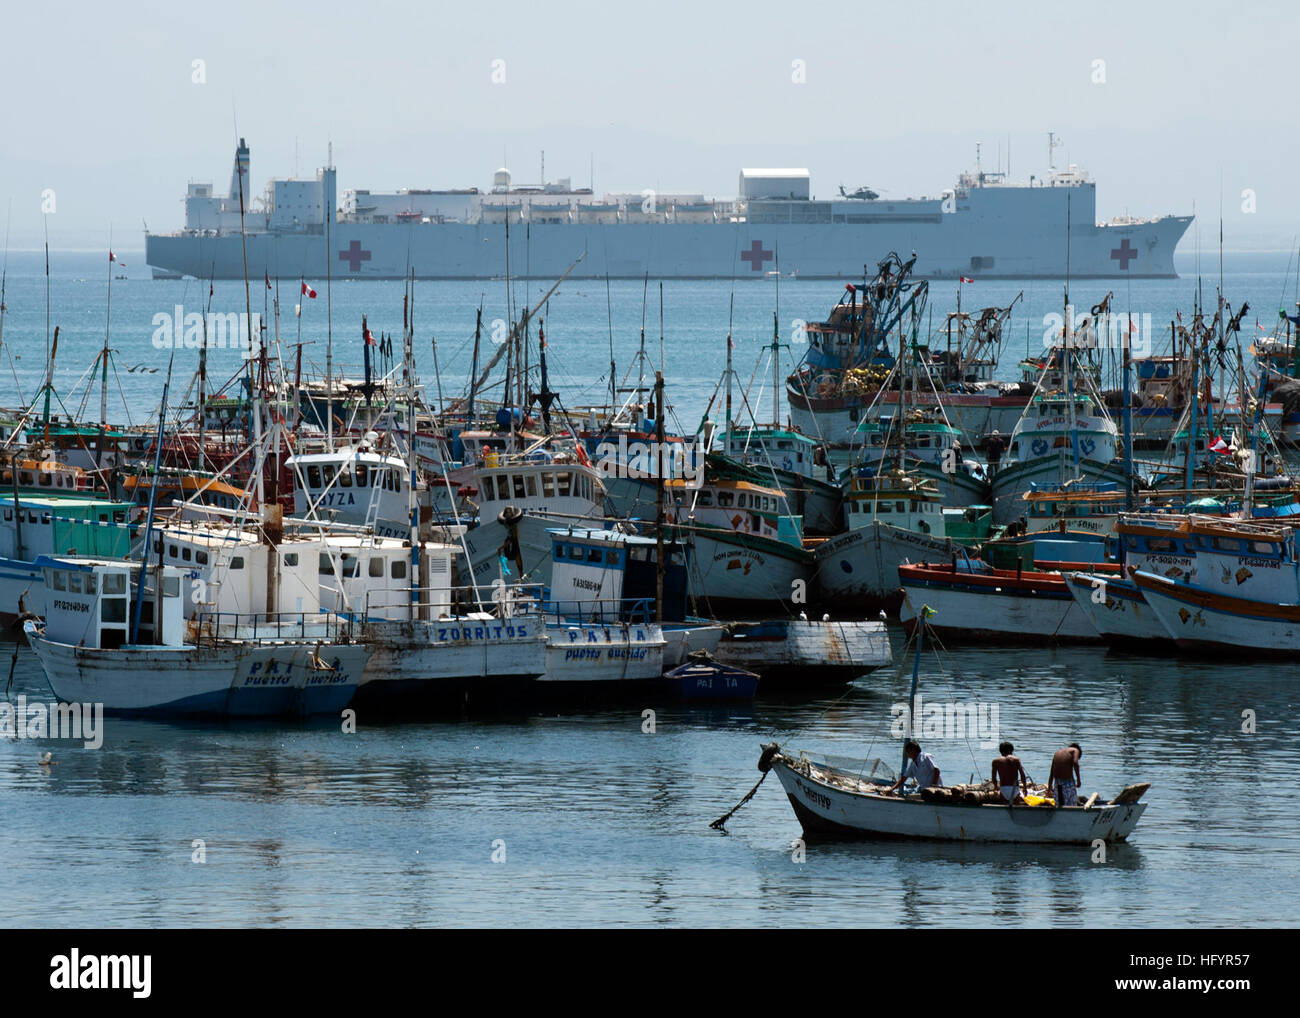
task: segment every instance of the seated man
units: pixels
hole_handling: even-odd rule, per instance
[[[1000,756],[992,761],[992,780],[1009,804],[1024,804],[1023,795],[1028,794],[1027,776],[1019,759],[1014,754],[1013,743],[1003,741],[999,746]],[[1020,786],[1017,790],[1017,778]]]
[[[1052,761],[1049,776],[1049,790],[1053,796],[1058,807],[1077,806],[1080,777],[1079,762],[1082,751],[1080,745],[1076,742],[1055,752]]]
[[[904,744],[904,754],[908,761],[903,773],[889,791],[898,791],[909,778],[914,778],[918,788],[938,787],[942,784],[940,771],[934,759],[930,754],[922,752],[918,743],[910,739]]]

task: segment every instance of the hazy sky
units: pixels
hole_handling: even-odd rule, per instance
[[[36,248],[42,240],[41,190],[54,189],[57,211],[47,219],[52,248],[99,248],[142,249],[143,222],[159,232],[181,226],[186,182],[209,179],[225,193],[238,129],[251,146],[253,191],[260,194],[268,177],[293,175],[313,173],[332,139],[340,188],[487,186],[504,153],[518,183],[535,181],[544,148],[547,175],[587,183],[594,155],[596,190],[685,190],[730,198],[741,166],[808,166],[817,197],[866,183],[890,197],[934,195],[974,164],[977,141],[987,170],[1010,157],[1014,178],[1045,172],[1049,129],[1063,141],[1056,164],[1076,163],[1097,178],[1100,216],[1198,211],[1201,247],[1216,246],[1221,198],[1228,248],[1289,247],[1300,230],[1295,52],[1300,5],[1282,2],[1210,3],[828,3],[758,0],[742,3],[333,3],[74,3],[8,7],[0,40],[0,77],[6,98],[0,134],[0,215],[11,214],[11,249]],[[1254,191],[1255,213],[1242,212],[1244,189]],[[195,60],[204,60],[205,83],[193,83]],[[494,61],[504,61],[504,83],[493,83]],[[1196,241],[1195,226],[1179,249],[1187,253]]]

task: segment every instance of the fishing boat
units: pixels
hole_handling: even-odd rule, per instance
[[[994,518],[997,523],[1010,523],[1020,515],[1024,494],[1038,488],[1079,480],[1126,485],[1123,463],[1118,458],[1118,433],[1115,424],[1090,394],[1053,392],[1035,396],[1012,432],[1009,451],[992,479]]]
[[[754,612],[773,602],[789,602],[799,589],[806,591],[812,574],[813,554],[804,548],[800,519],[782,511],[787,507],[784,492],[748,482],[708,476],[699,484],[677,479],[665,481],[674,535],[692,546],[688,589],[697,614],[713,618]]]
[[[878,475],[869,467],[861,467],[845,488],[844,503],[847,532],[817,544],[814,549],[818,598],[831,603],[846,598],[870,605],[896,609],[902,597],[898,566],[908,562],[945,560],[984,541],[991,533],[992,513],[988,505],[945,509],[935,482],[899,470]]]
[[[773,742],[760,757],[760,769],[775,772],[805,833],[809,836],[981,842],[1090,845],[1098,841],[1121,842],[1132,834],[1148,805],[1138,799],[1149,785],[1129,786],[1109,802],[1057,808],[1053,805],[1009,805],[972,792],[973,801],[932,798],[920,794],[903,796],[885,794],[892,781],[885,777],[870,774],[867,766],[837,766],[819,757],[783,755]]]
[[[338,713],[349,704],[362,677],[369,650],[353,638],[350,624],[336,616],[310,612],[234,615],[208,614],[187,623],[183,607],[188,598],[187,570],[166,566],[154,567],[140,580],[141,565],[118,560],[41,558],[40,562],[50,594],[45,621],[27,620],[23,628],[55,696],[65,702],[99,703],[107,713],[245,718],[290,717]]]
[[[848,683],[892,662],[892,651],[886,626],[883,620],[833,620],[828,616],[817,621],[805,617],[729,623],[714,655],[718,661],[754,672],[763,677],[764,689],[808,689],[823,685]]]
[[[942,636],[1000,642],[1039,644],[1100,642],[1101,637],[1087,615],[1076,604],[1061,572],[996,569],[978,560],[960,559],[952,562],[905,565],[898,567],[905,594],[899,616],[909,633],[916,625],[921,607],[929,605],[939,622],[929,627]],[[1100,564],[1091,568],[1115,572],[1119,567]]]
[[[1246,658],[1270,657],[1291,660],[1300,648],[1300,605],[1243,597],[1190,585],[1134,569],[1130,575],[1152,611],[1181,650]]]
[[[806,755],[784,755],[776,742],[764,745],[757,765],[764,776],[775,771],[806,835],[839,837],[978,842],[1082,844],[1123,841],[1131,834],[1147,807],[1140,800],[1150,784],[1131,785],[1103,805],[1095,794],[1082,805],[1059,807],[1044,794],[1025,795],[1022,802],[1010,805],[992,783],[950,787],[924,787],[911,794],[894,792],[897,780],[882,760],[844,761]],[[912,738],[915,724],[920,658],[932,611],[923,608],[912,641],[915,649],[904,739]],[[726,816],[713,824],[715,828],[725,824]]]

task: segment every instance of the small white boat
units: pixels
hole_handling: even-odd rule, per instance
[[[892,651],[885,622],[878,620],[810,620],[800,618],[731,623],[713,654],[718,661],[756,673],[762,677],[764,689],[783,688],[804,688],[827,683],[846,683],[892,662]]]
[[[1066,807],[928,801],[921,795],[884,795],[891,782],[884,777],[865,777],[851,770],[841,769],[801,753],[798,757],[783,756],[774,742],[764,749],[759,768],[769,767],[778,777],[806,834],[974,842],[1044,843],[1091,845],[1096,840],[1115,843],[1129,838],[1148,805],[1138,800],[1149,785],[1130,786],[1108,803]]]

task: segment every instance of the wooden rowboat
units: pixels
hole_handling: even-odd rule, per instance
[[[870,778],[801,754],[796,758],[781,754],[777,744],[766,745],[759,766],[777,774],[806,835],[864,838],[889,838],[973,842],[994,842],[1092,845],[1095,841],[1122,842],[1132,833],[1148,804],[1138,801],[1149,785],[1130,786],[1109,802],[1067,807],[929,801],[924,796],[883,794],[892,782],[885,778]]]

